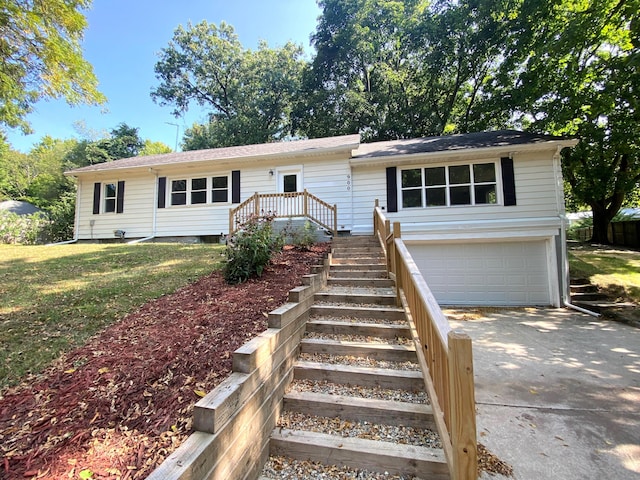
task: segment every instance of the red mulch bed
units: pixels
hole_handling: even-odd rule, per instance
[[[290,289],[301,284],[301,277],[322,260],[329,247],[320,244],[307,253],[289,248],[276,256],[261,277],[237,286],[228,286],[218,271],[174,293],[149,302],[91,340],[88,344],[69,353],[34,381],[6,391],[0,401],[0,479],[45,478],[77,478],[84,469],[93,472],[93,479],[143,479],[183,442],[191,432],[193,406],[202,395],[215,387],[231,372],[232,352],[267,327],[267,313],[285,302]]]

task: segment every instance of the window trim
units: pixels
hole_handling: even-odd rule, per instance
[[[125,182],[124,180],[106,180],[104,181],[94,182],[93,201],[93,215],[116,214],[120,214],[124,213],[124,204]],[[114,196],[107,196],[107,185],[113,185]],[[113,209],[107,208],[107,202],[113,202]]]
[[[102,193],[103,197],[101,202],[102,206],[102,213],[106,214],[115,213],[117,209],[118,187],[118,182],[116,181],[113,182],[107,181],[102,183]],[[107,196],[109,185],[113,185],[113,196]],[[113,202],[113,209],[108,209],[107,205],[109,201]]]
[[[504,200],[502,184],[502,169],[499,160],[478,160],[467,162],[408,165],[397,168],[397,200],[398,210],[403,210],[449,208],[488,207],[504,206]],[[473,171],[473,165],[490,164],[494,165],[495,182],[475,182]],[[484,185],[495,185],[496,203],[476,203],[476,194],[475,187]],[[471,203],[465,204],[451,204],[451,188],[458,186],[468,186],[471,200]],[[467,166],[470,174],[469,182],[460,184],[454,184],[450,183],[450,167]],[[445,168],[445,184],[441,185],[426,185],[426,179],[425,170],[431,168]],[[417,169],[421,170],[421,187],[402,187],[402,175],[404,171]],[[441,205],[427,206],[426,191],[433,188],[445,188],[445,205]],[[407,190],[416,190],[420,188],[421,196],[421,205],[413,207],[405,207],[403,204],[403,193]]]
[[[165,208],[197,207],[208,206],[227,205],[231,203],[230,197],[232,193],[231,182],[231,172],[219,174],[201,174],[189,176],[182,176],[166,177],[165,194],[166,201]],[[227,200],[224,202],[213,202],[213,178],[224,177],[227,179]],[[176,181],[186,181],[186,190],[174,193],[184,193],[186,196],[186,202],[183,204],[173,204],[173,183]],[[206,192],[206,201],[203,203],[192,203],[192,193],[197,192]],[[193,180],[206,179],[206,185],[205,189],[201,189],[193,190]]]

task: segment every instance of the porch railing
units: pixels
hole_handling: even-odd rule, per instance
[[[305,190],[301,192],[280,193],[268,194],[261,194],[257,192],[252,196],[234,208],[229,211],[229,235],[235,233],[241,225],[254,216],[261,216],[270,215],[276,218],[307,218],[335,234],[337,233],[337,205],[331,205]]]
[[[464,333],[453,331],[447,319],[443,313],[401,238],[401,223],[394,223],[392,228],[389,220],[385,217],[376,200],[374,212],[374,232],[383,247],[387,260],[387,266],[390,276],[395,279],[399,304],[404,306],[411,322],[419,360],[432,406],[436,425],[441,438],[452,480],[475,480],[477,476],[477,442],[473,363],[471,338]]]

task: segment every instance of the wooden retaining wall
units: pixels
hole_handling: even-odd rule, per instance
[[[299,348],[315,293],[326,284],[329,261],[321,267],[317,267],[315,273],[304,277],[304,285],[289,291],[289,302],[270,312],[268,320],[268,329],[235,351],[233,355],[233,373],[196,404],[194,411],[194,433],[149,476],[147,480],[203,480],[254,479],[258,477],[269,454],[269,439],[280,413],[285,390],[293,378],[293,366],[298,357]]]

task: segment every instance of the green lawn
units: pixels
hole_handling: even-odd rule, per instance
[[[579,247],[570,249],[569,254],[570,271],[573,278],[588,278],[591,283],[611,292],[624,295],[635,302],[640,302],[640,252],[615,248],[607,248]]]
[[[222,247],[217,245],[150,244],[133,245],[117,244],[80,244],[49,246],[24,246],[0,245],[0,389],[16,383],[27,374],[40,372],[63,352],[80,345],[93,335],[147,301],[173,291],[209,273],[220,266]]]

